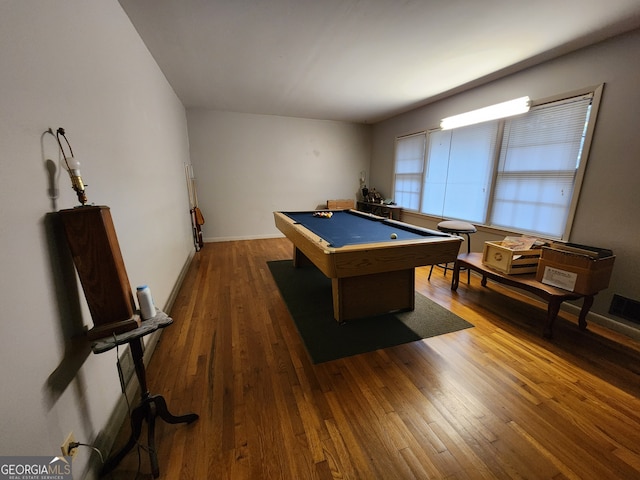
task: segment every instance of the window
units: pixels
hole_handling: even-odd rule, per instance
[[[553,237],[562,236],[573,193],[575,178],[580,165],[586,129],[588,123],[592,96],[588,96],[543,106],[533,110],[526,115],[505,121],[505,127],[499,161],[491,220],[491,224],[500,227],[510,227],[520,231],[534,232]]]
[[[419,209],[422,178],[425,154],[426,135],[425,131],[417,134],[407,136],[396,139],[394,198],[396,203],[403,206],[408,209],[415,210]]]
[[[485,223],[486,211],[488,204],[491,185],[497,130],[497,122],[487,122],[457,129],[432,131],[429,136],[428,159],[422,197],[423,213],[449,218],[465,219],[475,223]]]
[[[559,98],[536,102],[528,113],[514,117],[444,131],[439,129],[399,138],[396,143],[396,168],[394,197],[397,203],[407,209],[443,218],[458,219],[508,230],[552,238],[567,239],[576,205],[602,87]],[[426,138],[426,148],[414,150],[409,162],[405,152],[407,139]]]

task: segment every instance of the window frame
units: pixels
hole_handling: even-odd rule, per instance
[[[604,85],[600,84],[579,89],[531,101],[531,110],[542,108],[547,105],[582,96],[590,95],[592,98],[589,117],[586,126],[580,160],[575,176],[572,195],[568,206],[564,229],[560,236],[544,235],[545,238],[564,240],[569,240],[576,213],[589,157]],[[508,118],[498,120],[498,124],[494,155],[490,162],[492,167],[489,196],[484,217],[484,223],[474,223],[474,224],[509,232],[531,234],[533,232],[521,231],[516,228],[492,225],[491,223],[500,155],[504,138],[504,125]],[[416,135],[426,135],[421,178],[418,206],[417,210],[404,207],[408,211],[431,218],[445,218],[423,212],[423,204],[425,181],[425,176],[428,168],[431,134],[441,130],[440,128],[431,128],[396,136],[394,144],[394,163],[393,194],[395,199],[397,172],[397,146],[399,140]],[[457,220],[470,220],[462,218]]]
[[[393,186],[393,197],[397,202],[397,184],[399,177],[406,177],[411,175],[420,177],[419,183],[420,187],[417,192],[410,192],[418,195],[418,210],[414,211],[420,212],[422,204],[422,188],[424,184],[424,179],[426,163],[426,158],[428,146],[428,133],[425,129],[412,133],[396,136],[394,143],[394,163]],[[411,139],[416,137],[423,137],[422,154],[422,167],[420,172],[408,173],[398,173],[398,143],[403,140]]]
[[[541,106],[545,104],[552,103],[578,96],[592,94],[592,99],[590,115],[585,132],[584,142],[581,154],[581,160],[576,173],[572,198],[567,213],[567,217],[563,234],[559,239],[565,241],[569,240],[578,205],[579,200],[591,148],[592,141],[597,121],[598,113],[605,84],[602,84],[573,91],[566,94],[558,95],[537,101],[532,102],[532,107]]]
[[[488,217],[489,207],[495,179],[494,171],[499,151],[502,128],[502,124],[495,120],[493,121],[469,125],[455,129],[443,130],[439,128],[429,130],[424,162],[425,162],[423,187],[427,187],[428,177],[432,167],[431,162],[436,162],[436,170],[438,163],[443,163],[441,158],[430,158],[435,133],[444,134],[444,139],[448,135],[449,139],[446,179],[443,189],[443,196],[439,215],[433,210],[427,213],[425,205],[421,201],[419,213],[440,218],[449,218],[462,219],[451,212],[456,209],[455,203],[450,200],[455,197],[455,192],[452,197],[450,190],[458,190],[463,183],[469,171],[462,172],[462,181],[455,180],[449,183],[449,177],[456,171],[455,166],[460,164],[460,158],[459,149],[468,149],[475,146],[480,152],[484,147],[493,153],[482,158],[481,172],[475,171],[484,177],[486,182],[469,182],[467,176],[467,186],[463,188],[482,186],[482,190],[487,192],[482,194],[471,192],[471,197],[484,203],[484,209],[480,211],[481,220],[471,215],[465,220],[475,224],[485,224]],[[454,144],[456,148],[452,150],[454,136],[456,131],[474,132],[461,143]],[[493,135],[478,135],[478,131],[487,130],[487,126],[493,131]],[[486,144],[482,146],[477,144],[478,139],[485,140]],[[422,191],[420,200],[425,200],[428,196]],[[433,184],[438,185],[437,179]],[[479,158],[475,157],[471,160]]]

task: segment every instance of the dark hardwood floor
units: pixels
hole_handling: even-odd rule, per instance
[[[578,330],[576,317],[562,311],[556,323],[554,340],[545,340],[541,334],[546,311],[543,304],[492,283],[483,289],[477,276],[467,286],[465,274],[456,293],[450,292],[450,275],[436,269],[428,282],[428,267],[417,269],[417,290],[476,326],[470,329],[318,365],[312,365],[266,264],[268,260],[291,258],[292,246],[285,238],[207,244],[195,257],[171,313],[176,322],[163,333],[147,371],[150,391],[164,395],[173,413],[197,412],[201,419],[190,425],[169,425],[159,421],[155,432],[162,479],[513,479],[640,479],[640,347],[625,337],[591,324],[586,332]],[[138,456],[135,449],[107,479],[136,479]],[[151,478],[148,457],[142,448],[139,479]],[[129,434],[129,425],[124,425],[117,448]]]

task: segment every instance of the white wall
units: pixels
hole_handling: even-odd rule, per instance
[[[190,108],[187,113],[191,156],[197,178],[199,203],[205,218],[203,233],[205,241],[257,238],[281,235],[274,225],[272,211],[293,210],[311,210],[331,199],[356,198],[360,171],[369,169],[371,147],[369,126],[338,122],[263,115],[235,113]]]
[[[47,220],[49,212],[78,205],[67,176],[59,176],[59,199],[50,198],[46,159],[57,159],[57,145],[46,129],[64,126],[76,154],[83,160],[83,173],[90,202],[110,206],[131,284],[150,283],[157,304],[163,307],[192,248],[183,165],[189,158],[186,113],[116,0],[14,1],[0,2],[0,240],[0,303],[3,317],[0,326],[0,433],[0,455],[56,455],[66,434],[73,429],[77,439],[90,444],[104,428],[120,395],[113,351],[96,356],[70,342],[70,335],[92,322],[79,285],[66,291],[60,283],[61,272],[69,270],[68,258],[59,252]],[[369,170],[371,127],[333,122],[195,110],[188,113],[191,151],[200,189],[200,203],[207,221],[204,230],[206,239],[249,238],[277,235],[271,211],[311,209],[331,198],[356,197],[360,170]],[[523,94],[539,97],[601,82],[607,83],[572,240],[612,247],[618,255],[612,287],[597,298],[596,310],[605,311],[613,291],[638,299],[639,237],[637,166],[640,150],[637,122],[640,35],[636,32],[375,126],[371,185],[390,193],[394,138],[397,134],[435,125],[442,116]],[[74,464],[77,479],[85,467],[90,451],[82,449]]]
[[[46,159],[58,160],[58,148],[54,137],[43,133],[49,128],[64,127],[76,155],[81,158],[89,202],[110,206],[131,284],[149,283],[157,304],[163,308],[192,249],[183,163],[189,159],[185,111],[116,0],[15,1],[0,2],[0,184],[0,300],[2,316],[0,323],[0,380],[3,388],[0,398],[0,455],[58,455],[65,436],[72,430],[77,440],[90,444],[105,427],[121,394],[115,366],[115,351],[96,355],[71,343],[70,336],[92,323],[79,282],[65,290],[60,275],[69,269],[69,257],[59,252],[46,214],[78,204],[65,172],[59,178],[59,199],[50,198]],[[92,451],[83,448],[74,462],[75,478],[79,478]]]
[[[538,99],[601,83],[605,86],[581,194],[570,240],[579,243],[611,248],[617,256],[610,287],[597,295],[592,311],[621,323],[629,324],[607,313],[614,292],[640,301],[640,288],[638,273],[640,269],[640,220],[638,179],[640,152],[640,136],[638,132],[640,93],[638,82],[640,75],[640,30],[638,30],[537,66],[505,78],[406,113],[375,125],[373,133],[372,182],[392,191],[394,139],[397,135],[437,127],[441,118],[524,95]],[[494,240],[500,237],[481,231],[472,241],[474,251],[481,251],[484,240]],[[425,225],[435,226],[434,221]]]

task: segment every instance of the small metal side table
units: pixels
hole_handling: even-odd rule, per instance
[[[173,324],[173,319],[164,313],[158,310],[154,317],[143,321],[141,326],[133,330],[92,342],[92,351],[96,354],[103,353],[123,344],[129,344],[131,351],[136,374],[141,390],[141,396],[140,403],[131,411],[131,435],[126,445],[108,459],[103,466],[101,474],[105,474],[113,470],[126,455],[136,444],[141,433],[143,420],[148,423],[148,449],[152,473],[154,478],[159,478],[159,468],[154,436],[156,415],[169,424],[185,423],[190,424],[200,417],[194,413],[176,416],[169,412],[165,399],[160,395],[151,395],[146,385],[146,373],[143,358],[143,352],[142,337]]]

